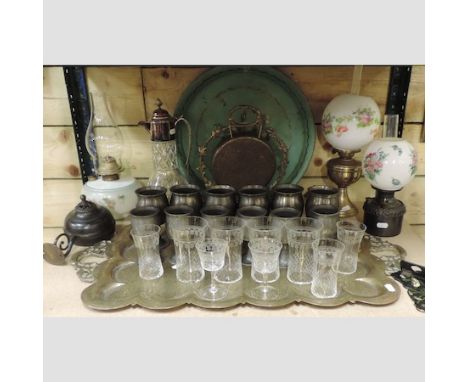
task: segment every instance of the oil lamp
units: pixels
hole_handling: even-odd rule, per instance
[[[376,191],[375,198],[366,198],[364,205],[364,223],[367,227],[367,233],[375,236],[386,237],[396,236],[401,232],[402,222],[406,209],[404,203],[394,197],[394,193],[399,191],[413,179],[417,170],[417,153],[413,146],[405,140],[397,137],[398,115],[385,116],[384,131],[384,137],[373,141],[366,149],[362,165],[363,175]]]
[[[381,118],[378,106],[372,98],[353,94],[345,94],[335,97],[326,107],[323,114],[321,127],[325,138],[333,147],[333,151],[338,153],[339,157],[327,161],[327,169],[328,177],[339,187],[339,214],[340,218],[356,216],[358,211],[355,205],[350,201],[347,191],[347,187],[356,182],[361,177],[361,162],[353,158],[354,155],[375,138],[378,132]]]
[[[127,175],[123,175],[122,157],[124,146],[122,133],[119,128],[114,122],[110,110],[108,98],[104,96],[96,96],[90,93],[90,121],[87,128],[85,140],[87,150],[92,158],[96,175],[96,179],[90,180],[83,186],[82,194],[86,195],[87,199],[110,210],[115,219],[122,219],[128,216],[131,209],[134,208],[137,202],[137,196],[134,191],[141,186],[135,179]]]

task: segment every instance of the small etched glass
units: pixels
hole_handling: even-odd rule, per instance
[[[311,293],[318,298],[331,298],[337,296],[338,286],[338,280],[336,270],[336,265],[340,257],[344,250],[345,246],[342,242],[334,239],[318,239],[313,242],[314,255],[313,276],[311,287]]]
[[[323,228],[322,232],[321,237],[325,238],[336,239],[337,228],[336,225],[339,219],[339,208],[332,206],[324,206],[326,205],[312,208],[308,216],[315,219],[319,220],[323,224]]]
[[[254,281],[262,284],[250,291],[252,297],[264,300],[269,299],[276,299],[279,295],[278,289],[270,285],[279,279],[280,275],[279,266],[279,256],[281,251],[282,245],[281,241],[271,238],[263,237],[249,240],[249,248],[252,254],[252,261],[251,276]]]
[[[285,207],[283,208],[279,208],[272,210],[270,214],[273,218],[273,220],[277,220],[282,226],[282,238],[281,240],[283,245],[279,260],[280,262],[280,267],[287,267],[288,263],[289,253],[289,249],[288,242],[286,225],[291,219],[296,218],[301,216],[301,212],[293,208]]]
[[[216,285],[214,277],[214,272],[219,271],[224,265],[226,249],[228,244],[226,240],[218,239],[206,239],[202,241],[199,241],[196,245],[197,250],[200,257],[201,263],[204,270],[210,272],[211,276],[211,281],[208,285],[197,290],[196,293],[199,297],[205,300],[214,301],[224,298],[227,294],[227,289],[221,285]]]
[[[159,251],[159,241],[160,227],[153,224],[149,224],[145,225],[138,225],[131,230],[131,234],[138,253],[138,263],[139,275],[142,279],[149,280],[157,279],[162,276],[164,272]]]
[[[244,232],[244,228],[242,220],[238,217],[228,216],[220,217],[212,218],[209,223],[210,234],[212,238],[223,239],[228,242],[223,268],[216,272],[214,277],[218,282],[225,283],[234,283],[242,279],[242,247]]]
[[[286,224],[289,250],[289,254],[287,274],[287,279],[292,283],[300,285],[311,283],[313,278],[313,269],[314,253],[312,244],[314,240],[319,239],[324,225],[319,221],[315,219],[305,217],[291,218]]]
[[[176,261],[176,277],[178,281],[183,283],[198,282],[202,280],[204,276],[204,271],[196,247],[196,243],[204,240],[208,224],[206,220],[200,217],[194,216],[181,216],[172,227],[172,231],[175,249]]]
[[[267,216],[267,210],[260,206],[245,206],[237,209],[236,216],[240,217],[244,224],[244,240],[242,250],[242,263],[247,265],[251,265],[252,257],[250,251],[248,247],[249,236],[248,227],[248,222],[259,217]]]
[[[259,238],[272,238],[277,240],[281,242],[282,236],[282,232],[283,226],[281,222],[271,216],[262,216],[251,219],[247,222],[248,239],[251,240]]]
[[[194,211],[192,207],[181,205],[177,206],[169,206],[164,209],[165,217],[166,222],[165,223],[167,235],[169,239],[173,239],[172,227],[180,220],[182,216],[188,216],[193,215]]]
[[[337,239],[344,243],[345,249],[337,264],[336,271],[342,274],[351,274],[357,271],[358,256],[361,242],[367,228],[365,224],[347,221],[341,221],[337,223]]]

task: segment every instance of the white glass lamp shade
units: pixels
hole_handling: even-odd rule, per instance
[[[359,150],[373,140],[377,135],[381,119],[380,111],[375,101],[370,97],[348,94],[336,96],[326,107],[323,114],[321,127],[325,138],[334,148],[345,151]]]
[[[376,140],[369,144],[364,154],[362,162],[362,173],[372,186],[381,190],[390,191],[397,191],[409,183],[414,178],[417,168],[417,153],[413,146],[405,140],[400,138],[384,138]]]

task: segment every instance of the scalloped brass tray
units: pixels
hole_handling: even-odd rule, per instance
[[[148,281],[139,278],[136,251],[129,233],[130,227],[126,227],[112,240],[112,257],[98,266],[95,271],[95,282],[83,291],[81,297],[85,306],[98,310],[111,310],[134,306],[139,306],[150,309],[165,310],[189,304],[204,308],[231,308],[243,303],[260,307],[273,308],[285,306],[294,302],[300,302],[323,307],[335,307],[349,302],[353,303],[358,302],[375,305],[386,305],[394,302],[400,297],[400,288],[393,279],[384,274],[384,262],[369,254],[369,240],[365,238],[362,242],[357,271],[352,275],[340,277],[338,283],[338,294],[335,298],[322,299],[314,297],[310,291],[310,285],[299,286],[290,283],[286,277],[286,269],[281,269],[280,279],[271,285],[276,286],[280,292],[276,300],[260,300],[252,298],[249,293],[257,284],[250,278],[250,266],[244,266],[244,277],[239,282],[229,285],[227,297],[221,301],[210,302],[198,298],[194,292],[198,285],[180,283],[176,280],[175,273],[167,259],[171,246],[162,253],[165,274],[160,279]],[[199,283],[209,282],[204,280]]]

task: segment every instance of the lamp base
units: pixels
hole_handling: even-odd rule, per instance
[[[339,188],[339,218],[347,218],[355,216],[358,214],[358,209],[349,199],[347,191],[347,187],[356,182],[360,178],[362,170],[361,167],[361,162],[352,158],[355,153],[359,151],[350,151],[334,150],[339,153],[339,158],[330,159],[327,163],[327,170],[328,176]]]
[[[367,227],[366,232],[374,236],[383,237],[392,237],[401,233],[403,217],[406,211],[404,203],[394,197],[395,191],[387,191],[376,189],[376,196],[373,198],[366,198],[363,208],[364,210],[364,223]]]

